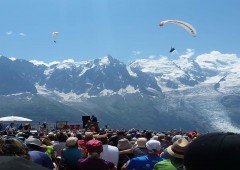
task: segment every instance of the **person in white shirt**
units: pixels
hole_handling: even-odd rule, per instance
[[[115,166],[117,166],[119,158],[119,149],[117,147],[110,145],[108,145],[108,140],[107,135],[99,135],[95,138],[103,143],[103,152],[101,152],[100,157],[105,160],[109,161],[115,164]]]

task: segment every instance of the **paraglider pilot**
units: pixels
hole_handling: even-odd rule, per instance
[[[175,51],[175,48],[171,47],[170,51],[168,52],[173,53],[171,52]]]

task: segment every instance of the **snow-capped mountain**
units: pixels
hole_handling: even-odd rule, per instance
[[[62,113],[61,116],[71,121],[86,114],[94,114],[98,116],[101,124],[108,124],[114,128],[124,127],[129,128],[133,127],[145,129],[164,130],[172,128],[179,128],[189,130],[195,129],[205,131],[209,130],[234,131],[239,131],[240,113],[238,103],[240,100],[240,67],[239,69],[240,60],[236,55],[230,54],[222,54],[216,51],[206,54],[199,55],[193,59],[194,52],[190,50],[185,54],[181,56],[176,60],[172,60],[166,57],[162,57],[158,59],[139,59],[127,65],[109,55],[98,59],[86,61],[76,62],[72,60],[66,60],[62,62],[58,62],[46,63],[38,61],[29,61],[10,58],[0,56],[0,89],[1,100],[18,99],[27,97],[26,103],[35,108],[35,104],[31,104],[36,97],[42,97],[49,101],[59,102],[59,105],[55,103],[53,108],[60,108],[64,106],[74,109],[72,117],[68,117]],[[0,109],[12,110],[4,104],[0,104]],[[56,122],[57,118],[49,115],[49,120]],[[49,107],[41,112],[49,112]],[[42,118],[33,113],[38,120]],[[20,107],[15,101],[14,106]],[[15,110],[15,114],[22,114]],[[0,112],[1,115],[5,113]],[[41,108],[47,108],[43,106]]]

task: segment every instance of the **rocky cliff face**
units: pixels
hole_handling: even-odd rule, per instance
[[[81,116],[87,114],[94,114],[98,116],[101,125],[108,124],[113,128],[128,127],[134,127],[144,129],[164,130],[174,128],[189,130],[216,131],[238,131],[239,126],[238,122],[240,114],[237,103],[240,95],[240,72],[239,68],[240,60],[237,56],[233,55],[222,54],[218,52],[212,52],[209,54],[204,54],[197,57],[194,60],[187,56],[182,56],[177,60],[171,60],[167,58],[137,60],[128,65],[110,56],[88,61],[76,62],[69,60],[49,64],[8,58],[3,56],[0,57],[0,97],[3,102],[10,98],[9,103],[2,102],[0,115],[3,115],[7,111],[20,115],[28,112],[28,116],[32,116],[39,120],[48,117],[48,120],[55,121],[60,117],[75,122],[77,117],[81,123]],[[48,102],[35,103],[40,97]],[[71,116],[67,115],[71,109]],[[54,108],[49,111],[49,107]],[[16,108],[20,108],[21,112]],[[25,101],[24,103],[18,101]]]

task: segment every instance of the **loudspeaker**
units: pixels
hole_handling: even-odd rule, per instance
[[[83,126],[84,129],[85,127],[86,123],[87,125],[88,120],[90,120],[90,116],[82,116]]]

